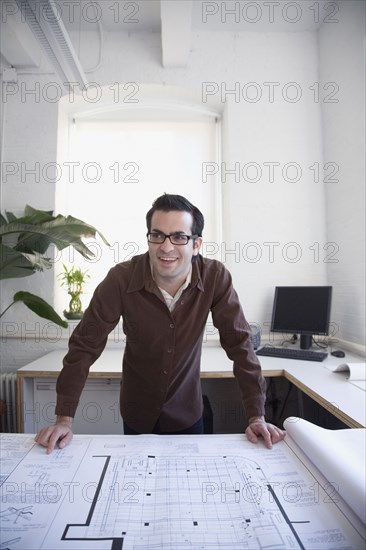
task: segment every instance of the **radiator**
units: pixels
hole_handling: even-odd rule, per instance
[[[16,418],[17,414],[16,399],[16,373],[0,373],[0,399],[5,405],[5,410],[3,409],[0,418],[0,432],[15,433],[17,430],[17,422]]]

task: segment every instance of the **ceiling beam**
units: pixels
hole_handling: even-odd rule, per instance
[[[76,84],[81,89],[88,83],[87,79],[73,46],[69,36],[57,10],[56,4],[50,0],[15,0],[21,12],[23,18],[27,23],[46,53],[61,81],[66,91],[69,91],[69,84]]]
[[[2,6],[1,32],[0,49],[1,53],[9,65],[16,67],[17,69],[27,67],[39,67],[41,56],[41,49],[37,41],[32,32],[26,23],[22,18],[21,13],[14,0],[8,2]]]
[[[162,63],[164,67],[184,67],[187,65],[190,48],[190,40],[192,13],[192,0],[161,0],[161,25],[162,47]]]

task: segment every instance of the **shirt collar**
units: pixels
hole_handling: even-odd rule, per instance
[[[127,293],[139,291],[145,288],[152,293],[157,288],[151,272],[149,254],[147,251],[145,254],[136,256],[131,259],[131,262],[135,264],[135,268],[127,289]],[[199,255],[196,260],[192,262],[192,268],[190,271],[190,282],[192,287],[196,287],[203,292],[204,290],[200,275],[199,263],[201,259]]]
[[[192,265],[191,265],[188,273],[185,280],[182,284],[178,291],[178,293],[181,288],[182,290],[186,289],[191,282],[192,274]],[[153,272],[153,267],[150,261],[150,265],[152,277],[155,281],[154,277]],[[161,290],[162,290],[159,286],[158,288]]]

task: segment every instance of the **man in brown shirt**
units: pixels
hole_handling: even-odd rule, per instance
[[[245,411],[249,424],[246,430],[247,437],[255,443],[261,435],[269,448],[284,437],[284,432],[264,419],[265,383],[258,360],[252,346],[249,327],[232,284],[231,275],[220,261],[205,259],[198,253],[201,247],[204,220],[200,211],[182,196],[164,194],[155,201],[146,216],[147,225],[148,252],[114,266],[97,288],[82,320],[71,335],[67,354],[57,382],[56,425],[40,430],[35,439],[51,453],[57,443],[62,448],[71,441],[73,419],[90,367],[103,351],[109,334],[122,317],[126,343],[123,359],[123,381],[121,386],[120,407],[126,434],[146,433],[177,434],[203,433],[203,410],[200,380],[200,360],[202,343],[207,316],[211,310],[213,323],[220,333],[220,343],[233,363],[234,374],[241,390]]]

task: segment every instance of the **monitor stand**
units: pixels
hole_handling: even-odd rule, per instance
[[[310,334],[301,334],[300,337],[300,349],[304,349],[305,350],[310,348],[312,344],[312,335]]]

